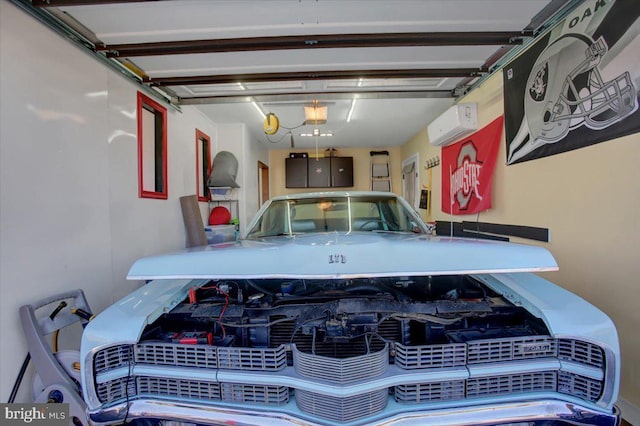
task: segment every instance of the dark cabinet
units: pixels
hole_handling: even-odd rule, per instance
[[[323,188],[331,186],[331,163],[329,158],[310,158],[308,161],[308,186],[311,188]]]
[[[285,179],[287,188],[319,188],[342,187],[353,187],[353,157],[335,157],[311,158],[290,158],[285,158],[285,170],[286,174]]]
[[[331,187],[353,187],[353,157],[331,157]]]
[[[302,158],[285,158],[285,170],[286,174],[285,178],[286,182],[286,188],[308,188],[308,172],[307,157]]]

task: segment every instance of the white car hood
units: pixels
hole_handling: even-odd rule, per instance
[[[348,278],[372,276],[469,274],[480,273],[533,272],[558,270],[557,262],[547,250],[541,247],[491,241],[436,237],[414,234],[356,232],[342,233],[312,234],[266,238],[261,240],[250,240],[186,250],[174,253],[140,259],[132,266],[127,279],[235,278]]]

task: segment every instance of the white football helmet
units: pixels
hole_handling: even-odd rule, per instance
[[[524,99],[525,118],[528,126],[529,141],[523,145],[512,144],[509,148],[508,162],[515,161],[542,145],[556,142],[564,138],[569,131],[583,125],[595,130],[601,130],[627,117],[638,108],[635,88],[628,71],[609,81],[604,81],[598,66],[608,51],[608,47],[602,36],[596,41],[584,34],[565,34],[552,42],[539,56],[533,67],[525,88]]]

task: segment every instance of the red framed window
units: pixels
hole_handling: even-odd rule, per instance
[[[205,202],[209,200],[210,195],[208,190],[207,181],[211,171],[211,146],[210,137],[198,129],[195,132],[196,156],[196,193],[199,201]]]
[[[157,102],[138,91],[137,100],[138,152],[138,172],[139,198],[168,199],[167,152],[167,109]]]

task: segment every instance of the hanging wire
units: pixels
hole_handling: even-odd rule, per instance
[[[269,135],[265,133],[266,139],[271,143],[277,143],[282,141],[287,135],[291,135],[292,137],[292,133],[293,132],[289,131],[285,133],[277,140],[272,140],[269,136]],[[281,126],[281,127],[285,128],[282,126]]]
[[[305,125],[305,122],[304,122],[299,125],[292,127],[287,127],[283,125],[279,126],[281,127],[288,130],[294,130],[301,127]]]
[[[315,136],[315,153],[316,161],[319,161],[319,151],[318,147],[319,131],[317,133],[316,130],[318,128],[314,128],[313,133]],[[314,114],[315,122],[315,126],[319,125],[318,124],[317,120],[318,116],[317,114],[318,100],[314,100],[313,102]]]

